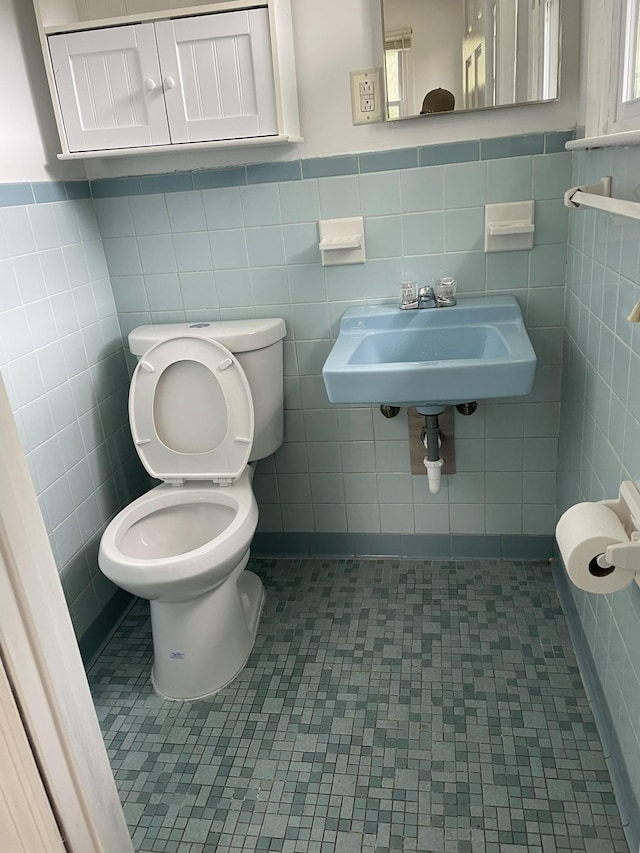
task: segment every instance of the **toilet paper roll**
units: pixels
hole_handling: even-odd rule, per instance
[[[611,569],[601,567],[597,562],[597,558],[605,553],[608,546],[630,541],[619,518],[611,509],[601,504],[587,502],[574,505],[561,516],[556,528],[556,536],[566,569],[570,579],[577,587],[585,591],[604,594],[618,591],[630,585],[634,579],[635,572],[615,567]]]

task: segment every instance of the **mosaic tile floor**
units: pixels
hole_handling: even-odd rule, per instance
[[[399,850],[426,853],[549,853],[553,851],[628,852],[605,763],[554,588],[549,565],[492,561],[434,562],[381,560],[253,559],[251,566],[265,581],[267,601],[254,652],[240,677],[211,700],[182,704],[163,701],[153,694],[149,680],[151,648],[147,602],[138,602],[89,673],[93,694],[136,850],[158,853],[207,853],[211,851],[303,851],[311,853],[376,853]]]

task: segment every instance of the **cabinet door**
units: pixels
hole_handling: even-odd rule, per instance
[[[49,45],[63,121],[70,151],[124,148],[170,143],[153,23],[50,36]]]
[[[267,8],[247,10],[164,21],[156,23],[156,35],[172,142],[176,143],[273,135],[277,133],[277,124],[270,36]]]

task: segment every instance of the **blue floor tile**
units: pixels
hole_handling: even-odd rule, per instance
[[[262,557],[252,559],[249,567],[263,578],[268,598],[248,665],[232,683],[210,699],[189,703],[167,702],[154,694],[149,681],[152,646],[147,602],[136,603],[90,671],[89,678],[101,726],[136,850],[157,853],[201,853],[231,851],[270,851],[324,853],[380,853],[397,850],[425,853],[570,853],[628,853],[603,754],[547,562],[463,561]]]

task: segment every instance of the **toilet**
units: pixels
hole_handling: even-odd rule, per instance
[[[127,506],[109,524],[101,539],[98,561],[102,573],[121,588],[150,601],[154,656],[151,678],[155,690],[168,700],[194,700],[213,694],[233,680],[244,667],[252,649],[264,600],[262,581],[246,568],[259,514],[251,483],[253,472],[250,463],[274,453],[283,440],[283,341],[286,331],[283,319],[248,320],[141,326],[129,333],[129,348],[139,360],[132,377],[129,398],[130,427],[137,452],[149,475],[163,482]]]

